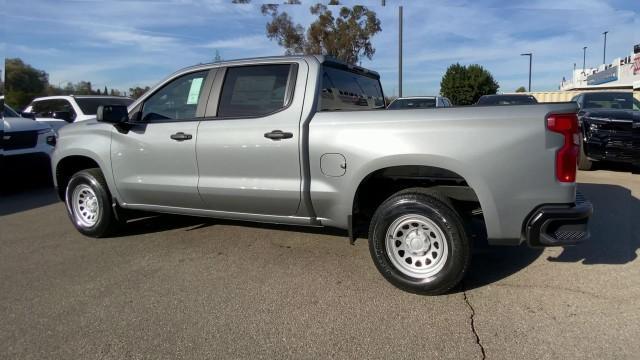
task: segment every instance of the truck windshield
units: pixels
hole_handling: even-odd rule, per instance
[[[536,104],[537,100],[533,96],[529,95],[484,95],[478,100],[477,105],[519,105]]]
[[[10,107],[8,105],[4,104],[3,118],[4,117],[19,117],[21,116]]]
[[[390,104],[387,109],[393,110],[398,109],[402,109],[425,108],[436,108],[436,98],[417,98],[415,99],[397,99]]]
[[[319,102],[319,111],[360,110],[368,110],[378,108],[383,109],[385,105],[382,89],[378,78],[371,75],[349,71],[325,65],[322,70],[322,87]]]
[[[121,105],[128,106],[135,100],[127,98],[113,98],[106,97],[102,98],[76,98],[76,100],[83,113],[86,115],[96,115],[98,106],[103,105]]]
[[[638,110],[638,101],[632,97],[632,93],[609,92],[611,93],[604,92],[599,93],[589,94],[584,94],[584,108],[592,109],[596,108],[617,109],[625,109],[630,110],[634,108]]]

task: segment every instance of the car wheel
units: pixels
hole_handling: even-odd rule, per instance
[[[369,247],[372,258],[377,268],[384,277],[398,288],[418,294],[437,295],[447,292],[459,283],[469,266],[471,254],[471,244],[465,232],[461,218],[447,201],[435,195],[419,191],[411,192],[403,191],[392,196],[380,205],[376,211],[371,222],[369,232]]]
[[[72,177],[67,185],[65,193],[65,200],[68,213],[73,224],[79,232],[85,235],[93,237],[104,237],[114,232],[117,227],[117,222],[115,218],[111,204],[111,197],[102,172],[96,168],[76,172]]]
[[[587,171],[592,170],[593,166],[593,161],[587,158],[582,141],[580,143],[580,150],[578,162],[578,169]]]

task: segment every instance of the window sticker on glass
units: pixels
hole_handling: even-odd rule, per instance
[[[191,84],[187,100],[187,104],[197,104],[201,89],[202,82],[203,78],[194,78],[191,83]]]

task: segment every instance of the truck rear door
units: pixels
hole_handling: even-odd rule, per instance
[[[305,61],[282,61],[223,68],[218,71],[207,106],[206,115],[199,125],[196,151],[199,173],[198,189],[207,209],[216,211],[290,216],[297,212],[301,197],[300,136],[300,125],[308,68]]]

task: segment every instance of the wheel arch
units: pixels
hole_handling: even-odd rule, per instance
[[[493,196],[483,180],[466,169],[472,168],[468,164],[451,158],[435,155],[410,154],[384,157],[360,168],[357,174],[350,193],[349,220],[350,227],[357,225],[358,216],[362,215],[360,207],[363,196],[372,184],[384,191],[376,191],[377,195],[372,205],[377,206],[389,196],[396,192],[407,188],[418,187],[449,186],[468,188],[467,194],[462,196],[472,196],[476,198],[485,218],[485,224],[487,232],[498,231],[500,226]],[[394,187],[381,186],[374,181],[380,177],[390,179],[402,180]]]
[[[79,153],[78,154],[68,155],[56,160],[54,167],[54,181],[57,193],[59,197],[62,201],[65,201],[65,190],[69,181],[73,175],[79,171],[91,168],[99,168],[103,174],[112,193],[113,194],[112,188],[109,183],[110,174],[104,170],[108,168],[99,161],[97,156],[92,156],[91,154]]]

